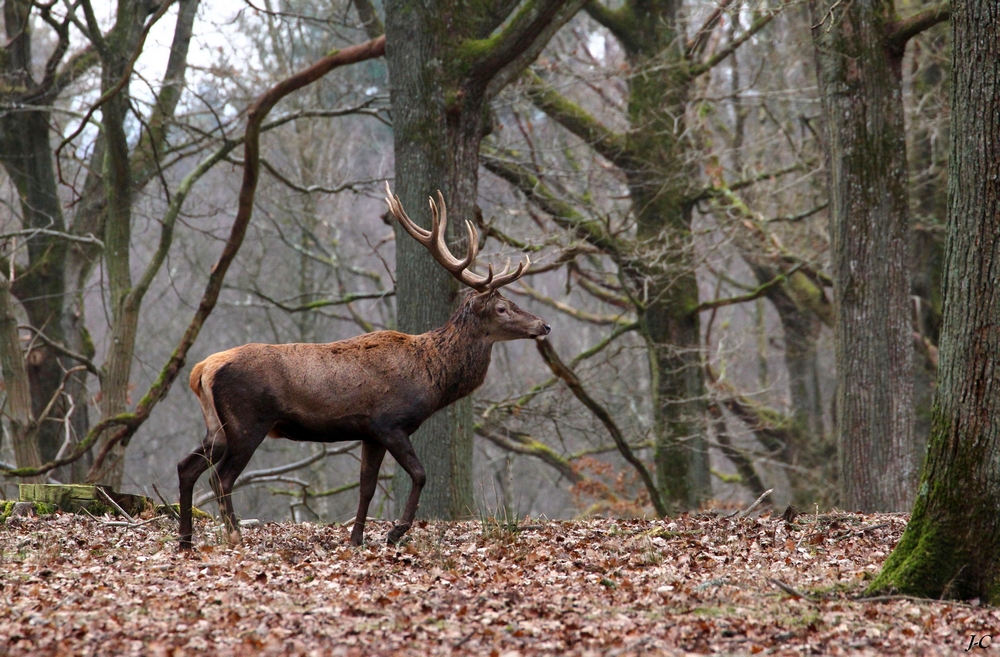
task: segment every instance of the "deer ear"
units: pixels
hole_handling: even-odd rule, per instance
[[[482,312],[487,306],[494,295],[493,295],[492,291],[481,292],[471,291],[469,295],[470,302],[475,311]]]

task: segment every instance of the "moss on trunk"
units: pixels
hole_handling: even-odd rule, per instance
[[[901,540],[868,593],[896,592],[935,598],[977,598],[989,604],[1000,603],[1000,470],[1000,413],[996,412],[1000,391],[1000,335],[1000,298],[996,285],[996,269],[1000,260],[1000,77],[1000,43],[996,38],[997,4],[987,2],[955,2],[952,17],[953,70],[947,237],[946,241],[938,393],[921,481],[910,522]]]

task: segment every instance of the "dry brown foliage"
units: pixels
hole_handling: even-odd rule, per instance
[[[418,523],[408,543],[398,548],[381,544],[389,523],[373,522],[370,530],[380,543],[348,548],[349,528],[338,526],[271,524],[244,529],[244,546],[235,549],[218,545],[208,520],[199,524],[202,543],[190,555],[178,552],[170,518],[132,528],[63,513],[49,518],[12,518],[0,530],[0,653],[12,655],[393,655],[470,654],[503,657],[540,654],[615,655],[710,653],[733,654],[965,654],[971,635],[1000,634],[1000,611],[968,604],[900,599],[856,600],[901,534],[905,516],[836,514],[802,516],[792,525],[770,515],[746,520],[704,514],[660,521],[608,519],[557,521]]]

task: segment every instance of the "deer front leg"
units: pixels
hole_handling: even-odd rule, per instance
[[[391,545],[397,543],[411,526],[418,508],[421,491],[426,481],[426,477],[424,469],[418,458],[408,437],[403,431],[397,431],[384,443],[393,457],[411,478],[412,485],[403,514],[388,534],[387,543]]]
[[[364,530],[370,503],[376,490],[380,468],[386,451],[384,445],[371,441],[364,441],[362,445],[360,484],[360,496],[359,505],[350,540],[350,545],[359,546],[363,541]]]

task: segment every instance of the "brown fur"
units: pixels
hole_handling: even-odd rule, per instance
[[[549,333],[548,325],[495,292],[471,294],[444,327],[415,337],[394,331],[382,331],[328,344],[250,344],[214,354],[192,368],[190,387],[199,398],[208,431],[201,446],[178,465],[180,484],[181,545],[191,546],[191,502],[194,483],[213,464],[218,475],[211,480],[231,535],[239,536],[230,496],[233,484],[265,437],[281,437],[298,441],[335,442],[358,440],[363,442],[360,504],[351,542],[359,545],[382,459],[388,450],[413,479],[413,486],[402,518],[389,534],[389,542],[397,541],[412,523],[425,475],[408,438],[431,414],[473,391],[483,382],[490,362],[492,344],[498,341],[539,337]]]

